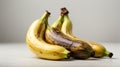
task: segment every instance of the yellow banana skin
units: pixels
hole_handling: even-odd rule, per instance
[[[113,55],[114,54],[106,50],[106,48],[101,44],[91,41],[86,41],[89,42],[94,50],[95,54],[94,57],[99,58],[106,56],[110,57],[110,59]]]
[[[102,45],[98,43],[91,41],[83,40],[74,36],[72,33],[72,23],[68,15],[67,9],[66,8],[62,8],[63,12],[67,12],[66,16],[65,14],[64,17],[64,21],[62,25],[61,30],[62,32],[75,40],[79,40],[86,41],[88,44],[89,42],[89,44],[93,49],[95,53],[94,57],[98,58],[106,56],[109,56],[111,58],[113,55],[114,54],[106,50],[106,48]]]
[[[27,33],[26,36],[26,42],[31,51],[35,54],[40,58],[42,58],[52,60],[61,60],[67,58],[68,58],[68,54],[70,53],[68,50],[63,47],[56,45],[50,44],[46,42],[45,43],[44,36],[43,38],[46,28],[46,24],[45,24],[48,20],[48,18],[50,14],[48,11],[46,11],[43,16],[39,19],[33,22],[29,28]]]

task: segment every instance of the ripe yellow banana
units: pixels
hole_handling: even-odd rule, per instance
[[[68,58],[68,56],[70,52],[66,49],[64,47],[52,44],[50,44],[46,42],[45,43],[44,36],[46,28],[46,24],[44,23],[48,22],[48,18],[50,14],[48,11],[46,11],[43,16],[39,19],[33,22],[29,28],[26,35],[26,42],[31,51],[34,53],[40,58],[48,59],[53,60],[59,60],[63,59]]]
[[[62,32],[75,40],[81,40],[83,40],[79,38],[75,37],[72,33],[72,23],[68,15],[68,11],[67,13],[68,10],[65,8],[60,9],[63,11],[61,12],[65,14],[64,17],[64,21],[61,23],[63,23],[61,29]],[[86,41],[88,44],[89,42],[89,44],[93,49],[95,53],[94,57],[98,57],[97,58],[99,57],[108,56],[111,58],[113,55],[114,54],[106,50],[106,48],[102,45],[98,43],[92,41],[88,41],[84,40],[82,41]]]
[[[45,35],[46,41],[52,44],[52,43],[55,44],[62,46],[71,51],[71,56],[75,58],[82,59],[86,59],[90,57],[93,53],[93,51],[91,47],[92,46],[89,46],[86,42],[80,41],[79,42],[77,41],[72,40],[72,39],[61,32],[58,28],[49,26],[48,22],[47,24],[46,22],[47,26],[47,29],[45,33]],[[60,19],[59,17],[58,20]]]

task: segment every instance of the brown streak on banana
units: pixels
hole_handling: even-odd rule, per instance
[[[83,42],[75,41],[70,38],[62,33],[59,29],[55,28],[50,28],[52,29],[48,29],[45,34],[47,34],[45,36],[47,40],[49,43],[53,43],[64,47],[72,52],[73,55],[74,53],[73,57],[76,58],[82,59],[86,59],[90,57],[92,53],[92,49],[87,43]],[[48,41],[49,40],[51,41]]]

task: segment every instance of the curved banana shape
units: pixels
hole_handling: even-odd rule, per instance
[[[107,56],[111,58],[113,55],[113,53],[112,53],[107,50],[106,49],[102,44],[91,41],[86,41],[90,43],[95,53],[94,57],[98,58],[102,57]]]
[[[35,54],[40,58],[48,59],[53,60],[59,60],[63,59],[68,58],[68,56],[70,52],[66,49],[63,47],[57,45],[49,44],[46,42],[45,43],[44,36],[46,28],[46,24],[44,23],[48,22],[48,18],[50,14],[48,11],[46,11],[43,16],[39,19],[33,22],[29,28],[29,29],[26,35],[26,42],[31,51]]]
[[[46,41],[50,43],[56,44],[62,46],[71,51],[71,56],[78,59],[86,59],[90,57],[93,53],[93,51],[91,47],[92,46],[89,46],[86,42],[78,41],[80,42],[76,41],[72,40],[72,39],[61,32],[58,28],[50,27],[49,25],[48,23],[45,24],[48,24],[47,27],[47,29],[45,35]]]
[[[89,42],[89,44],[93,49],[95,53],[94,57],[98,57],[97,58],[99,57],[108,56],[111,58],[113,55],[114,54],[106,50],[106,48],[100,44],[95,42],[83,40],[74,36],[72,33],[72,23],[68,15],[68,12],[66,11],[69,11],[65,8],[62,8],[63,14],[65,12],[67,12],[67,13],[65,13],[64,18],[64,22],[63,22],[61,30],[62,32],[75,40],[79,40],[86,41],[88,44]]]

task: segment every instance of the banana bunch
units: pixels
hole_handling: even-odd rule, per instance
[[[65,8],[61,8],[61,13],[62,17],[60,16],[61,17],[61,21],[57,21],[52,24],[52,28],[53,27],[57,28],[56,27],[58,28],[66,35],[70,38],[77,41],[82,41],[88,43],[92,48],[95,54],[92,56],[96,58],[100,58],[106,56],[107,56],[111,58],[113,55],[114,54],[106,50],[106,48],[102,45],[98,43],[91,41],[89,41],[78,38],[72,34],[72,23],[70,19],[68,13],[69,15],[69,11]],[[60,20],[59,17],[58,20]]]
[[[42,17],[34,21],[30,26],[26,34],[26,43],[29,49],[38,57],[43,59],[56,60],[60,60],[72,57],[78,59],[87,59],[91,57],[102,57],[107,56],[112,57],[113,54],[111,52],[107,51],[105,47],[100,44],[99,44],[95,42],[83,40],[76,37],[72,34],[72,24],[71,20],[70,20],[68,15],[69,13],[67,9],[65,8],[61,8],[61,13],[58,19],[50,26],[48,22],[48,19],[50,15],[50,12],[46,11],[45,12],[42,16]]]

